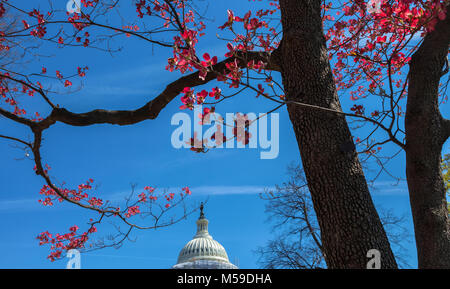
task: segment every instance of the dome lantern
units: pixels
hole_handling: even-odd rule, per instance
[[[200,216],[198,220],[196,221],[197,227],[197,232],[194,238],[205,238],[212,239],[212,238],[209,234],[208,229],[208,225],[209,221],[205,218],[203,210],[203,203],[201,203],[200,210]]]

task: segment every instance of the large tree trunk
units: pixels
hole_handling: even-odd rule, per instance
[[[397,265],[385,232],[371,198],[362,168],[359,161],[350,131],[344,116],[336,113],[307,108],[294,104],[289,104],[288,111],[297,139],[305,172],[321,231],[321,235],[326,261],[329,268],[366,268],[368,260],[367,252],[374,248],[381,252],[381,268],[396,268]],[[279,50],[283,80],[287,101],[295,101],[340,111],[341,107],[338,97],[328,58],[321,17],[321,0],[280,0],[283,30],[283,40]]]
[[[439,22],[434,31],[426,36],[423,43],[413,56],[410,64],[409,81],[409,88],[405,123],[406,133],[406,170],[412,213],[414,222],[419,268],[450,268],[450,226],[447,208],[444,183],[440,168],[442,146],[449,135],[450,129],[449,121],[443,119],[440,113],[438,103],[438,90],[443,68],[447,57],[450,40],[450,12],[447,8],[447,20]]]

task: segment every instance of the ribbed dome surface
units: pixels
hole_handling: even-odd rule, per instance
[[[191,262],[192,261],[201,259],[206,260],[215,260],[220,261],[229,262],[227,254],[223,246],[219,243],[211,238],[203,237],[198,237],[190,241],[184,246],[179,255],[177,263]]]
[[[203,210],[203,206],[202,204],[200,218],[196,221],[197,227],[197,232],[193,239],[186,244],[182,249],[180,253],[176,265],[172,268],[201,268],[205,269],[212,268],[234,269],[238,268],[229,262],[228,256],[223,246],[212,238],[208,231],[208,220],[204,217]]]

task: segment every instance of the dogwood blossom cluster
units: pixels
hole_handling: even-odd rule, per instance
[[[63,188],[58,188],[58,192],[47,185],[43,186],[39,193],[45,197],[38,202],[45,206],[53,206],[55,201],[61,202],[67,201],[86,206],[91,209],[95,209],[101,216],[106,215],[115,216],[121,218],[130,219],[140,214],[147,213],[145,205],[152,205],[160,198],[155,194],[156,188],[149,186],[145,186],[142,192],[137,196],[137,200],[122,209],[118,206],[109,205],[110,202],[90,195],[90,191],[94,189],[92,185],[94,180],[90,179],[86,182],[79,185],[77,189],[72,190]],[[39,245],[49,245],[51,253],[47,256],[51,262],[63,257],[62,253],[71,249],[90,249],[93,245],[86,246],[91,234],[97,232],[97,224],[101,223],[102,216],[99,220],[95,221],[91,218],[88,224],[88,228],[84,233],[79,233],[79,228],[77,225],[70,227],[69,232],[62,234],[58,233],[54,235],[47,231],[41,233],[36,237],[39,241]],[[162,206],[167,210],[175,203],[175,193],[171,192],[161,194],[166,203]],[[193,194],[188,187],[183,187],[180,193],[180,199]]]

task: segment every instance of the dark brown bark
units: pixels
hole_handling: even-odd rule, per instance
[[[398,268],[385,232],[371,198],[368,188],[345,117],[340,114],[311,109],[292,104],[287,107],[297,139],[305,172],[321,231],[321,238],[327,264],[329,268],[366,268],[368,260],[366,254],[371,248],[381,251],[381,268]],[[283,39],[280,50],[281,66],[284,87],[288,101],[295,101],[340,111],[341,108],[330,66],[322,26],[320,0],[280,0],[283,30]]]
[[[408,97],[405,123],[406,135],[406,172],[415,231],[419,268],[450,268],[450,226],[443,178],[440,170],[441,152],[442,146],[449,135],[448,120],[444,120],[439,112],[438,95],[439,84],[442,74],[442,70],[446,62],[450,40],[450,16],[444,21],[439,22],[434,31],[426,36],[422,44],[413,56],[410,64]],[[449,8],[446,13],[450,15]]]

